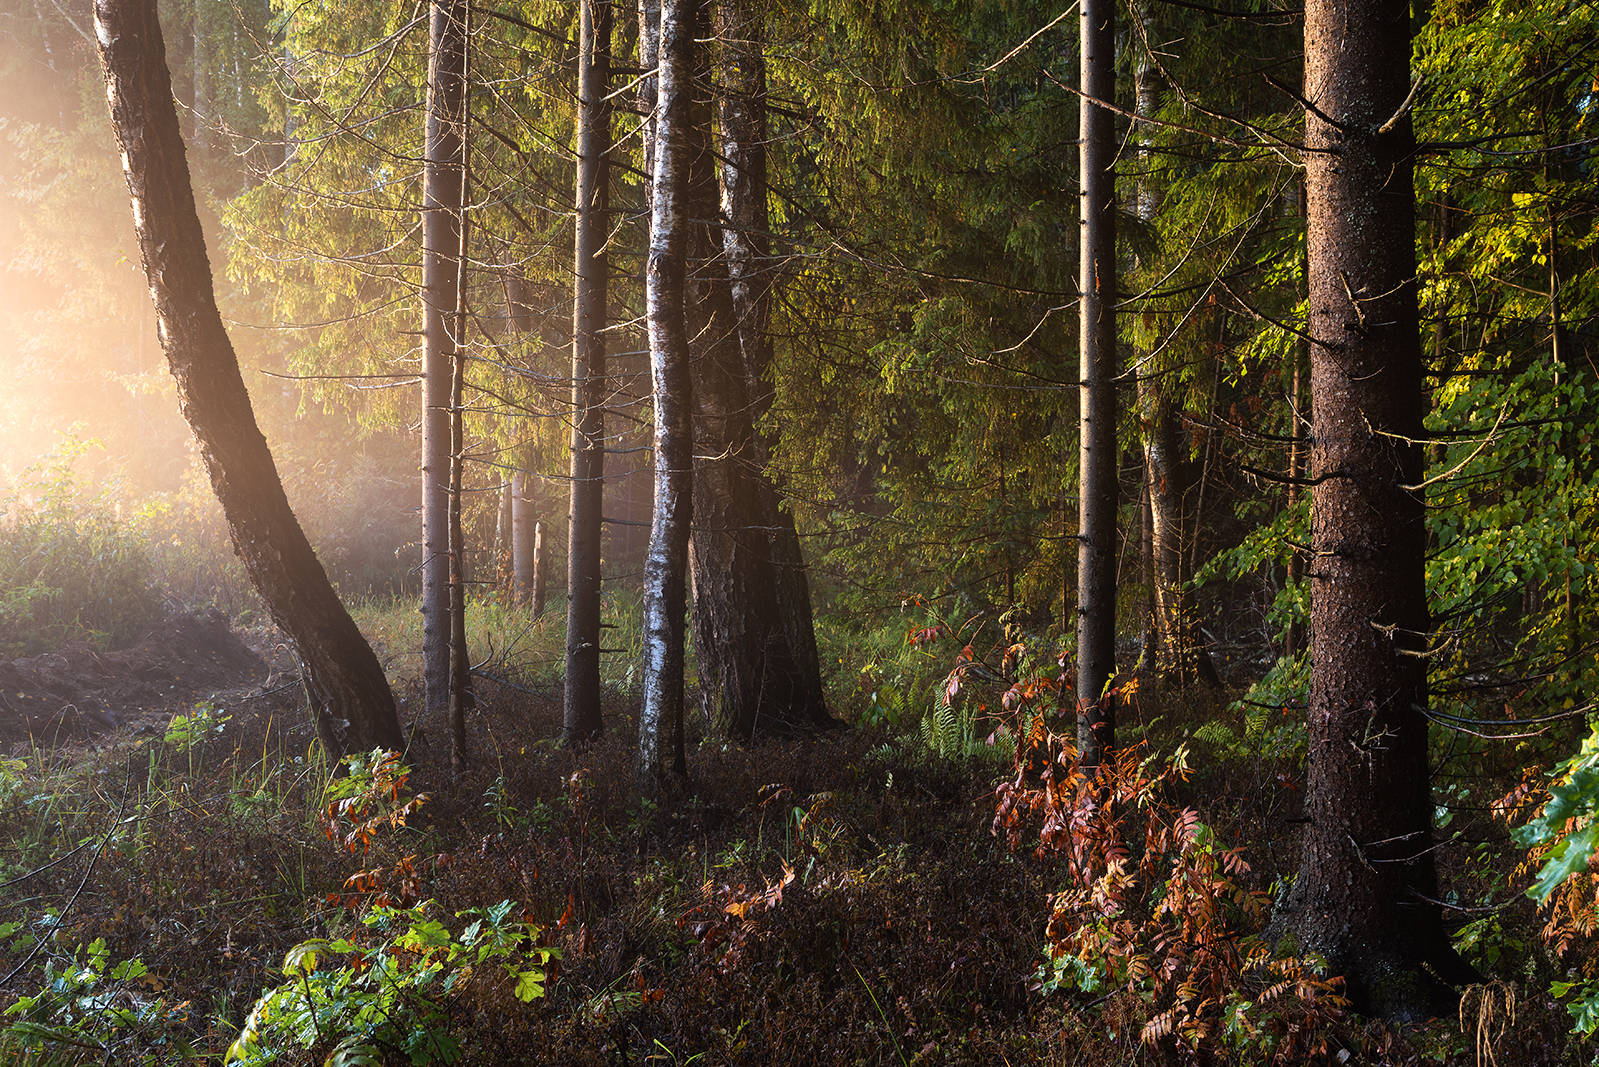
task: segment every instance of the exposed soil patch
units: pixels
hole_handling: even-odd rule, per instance
[[[176,709],[221,691],[257,685],[269,677],[269,665],[234,632],[223,613],[214,610],[170,616],[131,647],[107,653],[77,641],[53,652],[0,663],[0,749],[19,754],[36,741],[51,743],[79,740],[132,723],[163,720]]]

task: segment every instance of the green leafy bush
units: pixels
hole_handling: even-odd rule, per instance
[[[528,1003],[545,995],[548,964],[560,951],[533,943],[540,928],[512,917],[517,906],[507,899],[491,907],[457,912],[474,919],[457,937],[443,923],[428,916],[432,901],[408,909],[376,904],[360,919],[366,930],[348,938],[307,940],[288,951],[282,970],[288,980],[259,999],[223,1062],[258,1066],[274,1063],[289,1046],[326,1053],[328,1067],[379,1067],[391,1055],[402,1055],[415,1065],[456,1062],[463,1054],[463,1043],[452,1032],[452,1003],[469,986],[502,974],[517,1000]],[[340,967],[321,966],[326,957],[348,957]]]
[[[38,993],[18,998],[4,1013],[15,1019],[1,1031],[15,1045],[30,1051],[47,1052],[85,1050],[104,1057],[106,1063],[153,1064],[195,1059],[197,1053],[182,1032],[187,1021],[184,1006],[169,1006],[164,999],[150,994],[150,984],[159,989],[160,982],[150,982],[148,969],[139,958],[124,960],[112,966],[106,941],[97,938],[85,949],[80,947],[70,956],[50,957],[45,963],[42,987]],[[18,933],[19,923],[0,924],[0,938]]]
[[[163,613],[160,597],[151,589],[149,560],[144,541],[119,521],[108,491],[89,494],[78,485],[71,468],[92,444],[67,434],[59,448],[27,471],[0,503],[4,534],[0,538],[0,655],[9,658],[49,651],[76,639],[111,649],[131,643]]]
[[[1599,1028],[1599,971],[1591,954],[1570,950],[1591,945],[1594,933],[1599,930],[1599,876],[1591,872],[1590,862],[1599,844],[1599,727],[1587,736],[1577,754],[1556,766],[1551,773],[1546,801],[1536,807],[1526,823],[1511,830],[1512,841],[1529,850],[1529,865],[1541,864],[1527,893],[1545,909],[1550,917],[1541,934],[1559,958],[1570,954],[1583,961],[1578,969],[1568,975],[1570,981],[1553,981],[1548,990],[1555,999],[1564,1001],[1573,1021],[1572,1032],[1590,1038]],[[1513,821],[1536,793],[1525,783],[1494,806]]]

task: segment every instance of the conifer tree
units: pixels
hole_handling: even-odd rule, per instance
[[[422,432],[422,473],[423,549],[422,572],[423,670],[428,716],[437,722],[450,716],[452,619],[450,608],[450,495],[452,386],[461,267],[465,187],[466,59],[467,5],[464,0],[436,0],[430,5],[424,189],[422,215],[423,241],[422,297],[424,348]]]
[[[1433,809],[1427,760],[1427,646],[1430,627],[1424,585],[1426,530],[1421,489],[1424,398],[1416,303],[1408,10],[1394,0],[1310,0],[1305,17],[1306,178],[1312,391],[1316,432],[1311,452],[1313,581],[1306,824],[1300,868],[1283,917],[1303,949],[1321,954],[1332,973],[1343,974],[1357,1006],[1388,1018],[1422,1019],[1427,1012],[1429,978],[1421,965],[1444,966],[1452,957],[1440,925],[1431,833]]]
[[[568,605],[563,738],[569,743],[590,738],[601,730],[600,685],[601,532],[605,447],[604,394],[607,386],[604,331],[607,311],[609,262],[605,249],[609,237],[610,133],[608,94],[612,9],[610,0],[580,0],[579,17],[576,218],[573,280],[572,443],[568,555]]]
[[[1116,392],[1119,363],[1116,350],[1115,160],[1114,113],[1103,104],[1115,100],[1115,0],[1082,0],[1080,23],[1080,135],[1081,229],[1079,289],[1080,336],[1080,447],[1077,660],[1078,749],[1083,766],[1098,766],[1113,747],[1115,726],[1114,697],[1107,692],[1115,667],[1116,573],[1118,462]]]
[[[766,12],[756,0],[729,0],[717,7],[721,62],[720,130],[722,238],[754,433],[750,448],[751,478],[761,502],[760,528],[764,528],[775,585],[776,606],[796,676],[786,686],[783,714],[796,725],[821,725],[828,722],[806,565],[793,513],[782,504],[770,470],[773,436],[759,426],[773,403],[770,303],[775,271],[769,237],[767,140]]]

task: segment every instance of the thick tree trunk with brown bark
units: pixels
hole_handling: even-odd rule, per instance
[[[601,541],[604,476],[606,364],[605,329],[609,266],[605,250],[609,220],[609,56],[613,11],[610,0],[580,0],[580,43],[578,59],[578,132],[577,215],[575,232],[572,385],[573,420],[569,525],[567,634],[564,691],[563,740],[569,744],[595,737],[600,731]]]
[[[657,113],[654,126],[651,236],[646,271],[646,313],[650,347],[654,414],[655,504],[643,583],[643,626],[642,701],[637,773],[642,790],[659,793],[687,781],[683,726],[685,626],[688,545],[693,502],[692,386],[684,301],[688,220],[684,210],[688,175],[688,132],[694,52],[692,0],[662,0],[658,27],[640,26],[641,55],[651,39],[658,42]]]
[[[1442,933],[1436,898],[1425,708],[1429,619],[1424,587],[1425,524],[1421,489],[1424,406],[1413,243],[1412,130],[1403,108],[1409,88],[1409,8],[1400,0],[1310,0],[1306,12],[1307,175],[1311,381],[1315,431],[1310,457],[1312,489],[1312,604],[1306,828],[1299,874],[1280,921],[1296,934],[1300,949],[1322,954],[1334,974],[1343,974],[1358,1008],[1389,1017],[1420,1020],[1428,1010],[1427,962],[1439,973],[1458,966]]]
[[[773,404],[773,388],[767,377],[773,354],[767,325],[774,268],[768,239],[766,81],[764,12],[754,0],[728,0],[718,8],[717,35],[721,42],[720,98],[721,202],[724,219],[723,243],[755,436],[752,453],[768,549],[776,585],[777,605],[790,655],[798,672],[792,699],[802,725],[824,726],[831,723],[826,706],[805,561],[793,515],[783,508],[769,468],[772,443],[759,427]]]
[[[193,196],[154,0],[97,0],[95,19],[112,118],[122,153],[144,265],[156,307],[160,339],[177,383],[180,407],[194,432],[238,553],[268,612],[290,641],[303,666],[321,740],[333,756],[375,748],[402,749],[405,743],[392,695],[381,665],[339,600],[289,506],[270,450],[256,423],[245,385],[215,302],[212,275]]]
[[[696,659],[706,714],[717,734],[745,741],[761,733],[788,733],[811,726],[814,713],[803,690],[803,676],[789,648],[788,638],[778,606],[778,591],[768,535],[769,518],[764,505],[769,494],[755,436],[747,376],[721,228],[717,223],[719,200],[710,108],[704,99],[694,99],[689,114],[687,319],[694,373],[694,527],[690,545]],[[708,37],[708,4],[699,0],[694,13],[696,38]],[[708,54],[700,52],[697,85],[710,85]]]

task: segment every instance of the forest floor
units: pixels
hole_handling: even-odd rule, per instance
[[[579,750],[559,748],[560,691],[482,678],[469,733],[473,765],[454,777],[442,726],[414,730],[410,779],[378,814],[425,793],[400,826],[369,823],[346,851],[325,815],[336,800],[286,651],[269,631],[238,635],[217,614],[179,616],[129,650],[101,654],[85,646],[0,665],[0,889],[0,1007],[56,987],[15,1017],[38,1020],[47,1055],[0,1042],[0,1060],[19,1064],[221,1062],[259,996],[283,983],[286,953],[311,938],[351,939],[355,973],[382,948],[374,902],[401,908],[399,928],[433,919],[461,939],[471,911],[512,900],[523,960],[553,948],[542,995],[524,1003],[489,964],[463,969],[450,995],[417,986],[382,1010],[446,1040],[388,1055],[391,1062],[619,1064],[1054,1064],[1279,1062],[1516,1064],[1577,1062],[1583,1056],[1532,957],[1537,920],[1526,902],[1495,914],[1491,944],[1524,973],[1519,1007],[1503,998],[1413,1027],[1390,1027],[1323,1006],[1312,1013],[1317,1030],[1284,1040],[1306,1015],[1281,1003],[1256,1014],[1254,1036],[1214,1023],[1195,1050],[1173,1038],[1145,1045],[1139,1035],[1163,1006],[1113,985],[1086,993],[1033,991],[1063,862],[1011,849],[993,833],[997,783],[1016,777],[1012,760],[971,746],[944,756],[911,734],[849,729],[744,747],[692,737],[689,791],[659,804],[640,800],[632,774],[633,700],[609,693],[604,738]],[[1212,691],[1161,694],[1146,686],[1124,729],[1157,749],[1187,742],[1196,772],[1167,799],[1198,810],[1220,840],[1244,845],[1251,867],[1239,886],[1264,892],[1295,863],[1299,770],[1293,758],[1243,745],[1244,724],[1225,730],[1227,701]],[[277,1064],[322,1063],[337,1044],[338,1009],[302,1026],[306,1049],[279,1035]],[[405,710],[422,703],[411,684],[399,693]],[[1457,862],[1445,878],[1473,877]]]

